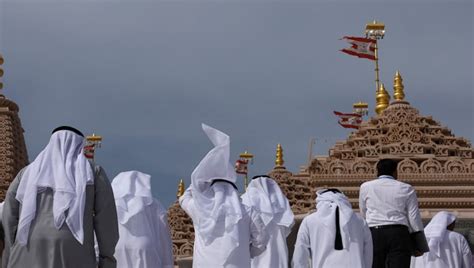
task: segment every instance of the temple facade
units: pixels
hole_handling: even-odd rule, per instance
[[[3,201],[9,185],[13,180],[19,171],[28,164],[28,157],[23,133],[24,133],[18,113],[19,113],[19,108],[16,103],[8,99],[0,93],[0,201]],[[0,54],[0,67],[3,63],[3,59]],[[3,70],[0,68],[0,78],[3,74]],[[3,85],[0,80],[0,90],[2,89]]]
[[[281,145],[277,149],[277,157],[274,169],[267,174],[276,180],[288,198],[298,221],[315,209],[315,193],[318,188],[329,187],[339,188],[348,196],[354,209],[358,211],[358,202],[359,188],[362,183],[376,178],[376,164],[380,159],[391,158],[399,161],[398,170],[399,180],[409,183],[416,189],[422,217],[426,223],[439,210],[449,210],[457,215],[457,230],[467,236],[471,244],[474,240],[474,149],[467,139],[455,136],[452,131],[430,116],[424,116],[406,100],[401,76],[398,71],[394,80],[394,100],[388,105],[388,94],[382,84],[378,94],[378,114],[363,122],[357,130],[349,134],[345,141],[336,142],[327,155],[314,157],[296,173],[285,169]],[[176,202],[169,208],[169,217],[174,245],[174,254],[178,259],[192,256],[193,232],[192,222]],[[289,240],[290,253],[295,236],[297,230],[293,230]]]

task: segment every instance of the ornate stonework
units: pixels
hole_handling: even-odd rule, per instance
[[[177,200],[168,210],[168,221],[170,226],[173,243],[173,255],[177,258],[188,257],[193,255],[194,230],[191,218],[190,218],[180,206]]]
[[[2,95],[0,93],[0,200],[3,201],[6,192],[10,183],[15,177],[19,170],[28,164],[28,159],[26,147],[23,134],[24,131],[21,125],[20,119],[18,115],[19,109],[17,105],[12,101],[7,99]]]
[[[313,189],[320,187],[338,187],[350,197],[353,207],[358,208],[358,191],[360,184],[375,177],[375,166],[379,159],[386,158],[391,158],[400,160],[398,169],[399,179],[413,185],[417,191],[421,209],[460,209],[470,213],[474,207],[474,150],[468,140],[453,135],[450,130],[431,118],[422,115],[406,101],[394,101],[381,115],[377,115],[362,124],[360,129],[350,134],[346,141],[336,143],[329,151],[329,156],[314,158],[306,170]]]
[[[315,209],[315,189],[323,187],[337,187],[348,196],[354,208],[358,209],[359,187],[363,182],[374,179],[376,175],[375,168],[378,161],[384,158],[399,159],[398,173],[399,179],[413,185],[416,189],[422,216],[426,223],[437,211],[446,210],[454,212],[458,217],[458,231],[464,234],[472,243],[474,236],[472,229],[474,225],[474,150],[468,140],[456,136],[447,128],[429,116],[420,115],[419,111],[410,105],[399,93],[398,98],[379,114],[362,123],[359,129],[350,134],[346,140],[338,142],[330,149],[327,156],[316,157],[298,173],[294,174],[284,168],[281,145],[277,150],[277,159],[275,168],[267,174],[276,180],[290,201],[292,208],[298,219],[302,219],[304,215]],[[192,223],[176,202],[170,209],[170,221],[175,249],[175,256],[179,258],[192,256]],[[294,238],[296,230],[293,231],[289,239]]]

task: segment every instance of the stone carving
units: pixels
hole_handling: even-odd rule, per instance
[[[28,164],[28,158],[23,134],[23,130],[20,119],[18,115],[19,109],[17,105],[12,101],[5,98],[6,97],[0,94],[0,201],[3,201],[7,190],[10,183],[21,169]]]
[[[443,168],[440,162],[434,159],[427,159],[429,160],[425,160],[421,165],[421,172],[429,174],[437,174],[443,172]]]
[[[450,130],[439,123],[429,116],[423,116],[406,101],[395,101],[381,113],[362,123],[361,128],[351,133],[345,141],[338,142],[330,149],[328,157],[320,157],[312,160],[303,173],[293,175],[287,180],[299,182],[285,182],[285,185],[300,183],[306,180],[314,193],[317,188],[326,187],[338,187],[348,195],[353,206],[357,209],[358,203],[358,189],[361,183],[375,178],[375,166],[380,158],[394,158],[400,161],[398,171],[400,179],[414,185],[418,192],[420,207],[428,209],[435,208],[454,208],[471,209],[474,204],[474,157],[474,151],[469,141],[464,138],[454,136]],[[303,192],[289,193],[289,199],[295,198],[291,203],[295,211],[306,213],[314,208],[314,200],[310,200],[313,206],[301,206],[297,205]],[[446,188],[455,185],[464,186],[469,188],[458,187],[454,189],[446,190]],[[291,190],[300,191],[296,186]]]
[[[193,246],[192,242],[194,241],[194,230],[191,218],[190,218],[180,206],[177,200],[168,210],[168,220],[170,227],[171,235],[173,242],[173,254],[175,257],[188,257],[193,255]]]
[[[380,114],[373,117],[362,123],[361,128],[351,133],[345,141],[337,142],[329,151],[329,156],[315,158],[299,173],[293,174],[282,166],[275,167],[268,175],[275,179],[289,200],[295,214],[305,214],[315,209],[315,190],[324,187],[337,187],[347,195],[353,207],[357,210],[360,183],[376,178],[376,163],[382,158],[393,158],[400,161],[398,168],[399,179],[413,185],[417,192],[420,209],[428,211],[449,210],[468,211],[474,219],[474,151],[469,141],[461,137],[455,137],[452,132],[429,116],[423,116],[406,101],[395,101]],[[174,203],[169,212],[173,217],[171,221],[176,257],[192,256],[192,224],[178,205]],[[461,217],[460,221],[467,220]]]

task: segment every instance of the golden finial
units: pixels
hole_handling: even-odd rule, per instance
[[[179,199],[184,193],[185,189],[185,185],[182,178],[181,180],[180,178],[180,181],[178,185],[177,198]]]
[[[275,161],[276,167],[284,167],[283,164],[284,164],[283,155],[283,150],[281,144],[279,144],[277,145],[276,154],[276,159]]]
[[[86,137],[86,140],[93,143],[97,143],[100,144],[102,140],[102,136],[98,135],[97,136],[94,132],[93,134]]]
[[[359,102],[353,104],[353,112],[361,115],[364,116],[368,115],[368,103],[359,101]]]
[[[401,76],[399,71],[397,69],[394,80],[394,99],[398,101],[404,100],[405,97],[404,90],[403,80]]]
[[[383,110],[384,110],[389,106],[390,96],[387,91],[386,91],[383,83],[382,83],[376,95],[376,106],[375,110],[377,114],[381,114]]]

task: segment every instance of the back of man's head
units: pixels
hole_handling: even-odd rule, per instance
[[[69,126],[60,126],[56,128],[52,131],[52,135],[53,134],[59,131],[70,131],[80,136],[84,137],[83,133],[77,129],[73,127]]]
[[[377,176],[386,175],[392,176],[396,175],[397,167],[398,163],[394,160],[390,159],[381,159],[377,164]]]

